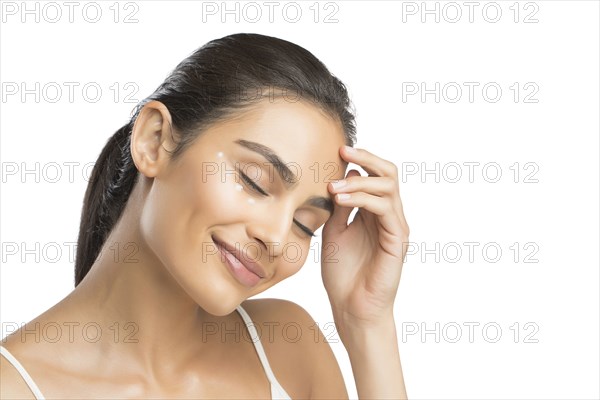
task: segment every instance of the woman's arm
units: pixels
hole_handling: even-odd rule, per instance
[[[340,156],[347,161],[359,165],[367,172],[368,176],[362,176],[358,170],[352,168],[342,181],[329,183],[328,188],[335,197],[335,207],[332,215],[323,228],[323,255],[321,261],[321,271],[324,285],[331,304],[334,318],[340,337],[348,352],[355,378],[358,394],[361,399],[407,398],[400,361],[394,316],[394,303],[399,285],[409,234],[409,228],[404,215],[400,194],[397,165],[365,150],[341,147]],[[356,206],[358,210],[348,225],[348,219]],[[331,248],[335,250],[333,254],[324,251]]]
[[[343,342],[349,355],[359,398],[364,399],[406,399],[407,397],[399,354],[397,334],[394,318],[391,317],[380,325],[363,328],[354,328],[343,333]]]

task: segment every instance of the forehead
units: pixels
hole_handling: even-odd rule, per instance
[[[308,180],[316,184],[326,184],[329,180],[343,178],[347,164],[339,155],[339,147],[345,145],[345,136],[340,122],[332,118],[317,107],[304,101],[289,101],[279,98],[274,100],[268,99],[262,101],[241,113],[230,118],[208,129],[201,141],[210,141],[211,145],[221,146],[237,153],[251,154],[252,152],[235,143],[239,139],[260,143],[272,149],[284,162],[297,170],[300,175],[300,184]]]

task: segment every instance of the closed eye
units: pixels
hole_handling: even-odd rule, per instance
[[[312,237],[316,237],[315,233],[305,226],[300,223],[296,220],[294,218],[294,222],[308,235]]]
[[[238,169],[238,173],[239,173],[243,181],[255,191],[259,193],[264,196],[268,196],[268,193],[259,186],[252,181],[245,173]],[[315,233],[305,226],[294,219],[294,222],[298,225],[301,230],[311,237],[316,237]]]
[[[255,191],[259,193],[264,196],[268,196],[268,193],[261,188],[261,187],[256,184],[244,173],[240,170],[238,168],[238,171],[243,181],[248,185]]]

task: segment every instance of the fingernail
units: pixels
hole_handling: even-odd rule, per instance
[[[356,151],[357,150],[353,147],[345,145],[345,150],[350,153],[355,153]]]
[[[346,185],[346,180],[341,179],[343,180],[333,181],[332,182],[332,186],[334,189],[338,189]]]
[[[342,193],[337,195],[339,200],[346,200],[350,199],[351,195],[347,193]]]

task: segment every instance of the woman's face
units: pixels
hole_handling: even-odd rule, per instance
[[[324,224],[331,214],[334,199],[327,189],[327,183],[331,180],[344,178],[347,163],[339,157],[339,147],[345,144],[342,126],[309,103],[280,100],[267,100],[236,118],[215,124],[200,134],[176,162],[168,162],[166,148],[171,152],[175,147],[168,134],[162,136],[162,146],[157,146],[156,169],[141,211],[141,235],[147,246],[188,294],[206,311],[215,315],[227,315],[240,303],[298,272],[308,256],[311,237],[307,231],[314,231]],[[247,271],[229,253],[233,254],[262,277]],[[142,151],[149,145],[137,144],[135,135],[133,146]],[[221,250],[223,245],[231,251]]]

